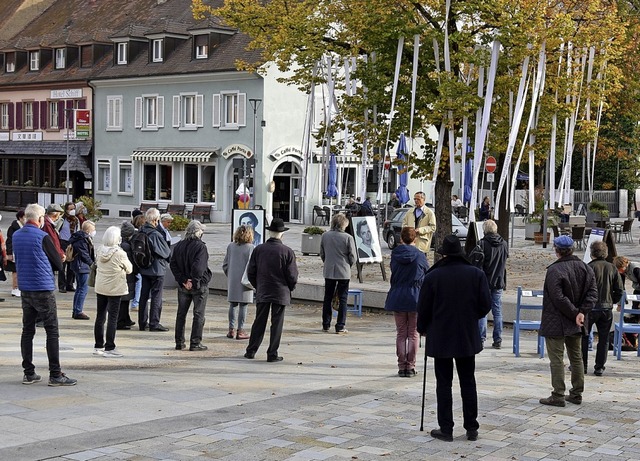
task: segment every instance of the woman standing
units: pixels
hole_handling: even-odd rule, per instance
[[[483,221],[489,219],[490,217],[490,200],[488,196],[485,196],[480,206],[479,213],[479,220]]]
[[[16,213],[16,219],[11,224],[7,231],[6,248],[6,253],[7,257],[6,262],[6,270],[12,273],[12,296],[16,297],[20,297],[21,293],[18,287],[17,273],[13,255],[12,241],[13,233],[21,228],[26,222],[25,214],[23,208]]]
[[[95,289],[97,300],[97,311],[94,329],[95,343],[94,355],[101,355],[105,357],[123,357],[116,349],[115,338],[121,297],[128,294],[128,289],[126,276],[132,272],[133,267],[126,254],[120,247],[121,239],[120,227],[112,226],[105,231],[103,238],[103,246],[99,249],[97,257],[97,271],[95,283]],[[104,326],[108,316],[105,342]]]
[[[254,247],[253,243],[254,239],[253,230],[251,226],[241,225],[235,230],[233,238],[233,242],[228,245],[222,268],[228,280],[228,300],[230,304],[229,311],[229,330],[227,334],[228,339],[234,337],[239,340],[249,339],[249,335],[245,331],[243,327],[246,319],[247,307],[248,303],[253,302],[253,289],[245,287],[241,282],[246,267]]]
[[[88,290],[88,279],[91,265],[95,262],[95,256],[92,238],[95,236],[95,224],[91,221],[85,221],[82,225],[80,230],[72,234],[68,244],[72,246],[74,257],[69,266],[75,275],[76,281],[76,288],[73,300],[73,305],[72,318],[80,320],[89,320],[89,317],[83,311],[84,303]]]
[[[415,365],[419,341],[419,336],[417,330],[417,304],[421,286],[429,266],[424,253],[417,249],[414,244],[416,237],[415,229],[406,227],[401,230],[401,240],[403,244],[393,249],[391,257],[391,287],[388,293],[385,304],[385,310],[393,311],[396,325],[396,350],[398,361],[398,376],[403,377],[412,377],[416,375]]]
[[[129,313],[130,305],[129,307],[130,301],[134,298],[136,281],[138,272],[133,260],[132,248],[130,242],[131,237],[133,236],[136,230],[132,223],[128,221],[124,221],[121,226],[121,233],[122,241],[120,246],[125,252],[129,260],[132,263],[133,271],[126,276],[128,290],[128,294],[121,297],[117,326],[117,330],[130,330],[135,323],[131,318]]]

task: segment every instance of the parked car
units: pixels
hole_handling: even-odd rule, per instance
[[[405,214],[413,208],[401,208],[394,210],[383,225],[383,237],[390,249],[396,248],[400,241],[400,235],[402,227],[402,224]],[[452,214],[452,233],[457,235],[463,246],[467,236],[468,229],[456,216]]]

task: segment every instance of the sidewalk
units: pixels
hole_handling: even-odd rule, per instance
[[[254,361],[242,358],[247,342],[227,339],[227,305],[223,296],[210,296],[203,343],[210,347],[206,352],[174,351],[173,335],[176,306],[176,292],[166,289],[162,322],[172,329],[167,333],[118,331],[116,342],[124,357],[119,360],[93,356],[93,321],[71,320],[72,293],[57,294],[61,333],[61,360],[64,373],[79,380],[76,387],[58,388],[46,387],[46,359],[43,330],[38,329],[34,347],[37,371],[43,375],[43,383],[22,386],[19,345],[21,316],[20,301],[12,297],[0,305],[0,460],[58,459],[63,460],[188,460],[394,460],[417,459],[442,460],[460,459],[483,460],[633,460],[640,454],[638,359],[634,353],[625,353],[622,361],[609,360],[604,377],[587,376],[583,405],[558,408],[540,406],[537,399],[550,395],[549,361],[536,357],[535,335],[524,334],[521,358],[515,358],[511,351],[511,330],[506,330],[502,350],[487,349],[477,356],[480,434],[478,442],[467,442],[462,427],[459,392],[454,388],[455,440],[451,443],[434,440],[428,434],[436,425],[434,380],[430,360],[427,364],[427,391],[424,432],[419,431],[424,355],[420,349],[417,378],[398,378],[395,360],[395,332],[392,316],[368,312],[362,318],[348,317],[349,335],[321,333],[319,306],[296,304],[288,308],[280,354],[286,359],[280,363],[266,363],[266,344],[262,345]],[[95,318],[95,297],[91,289],[84,311]]]

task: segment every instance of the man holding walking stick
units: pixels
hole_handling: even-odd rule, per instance
[[[426,337],[425,361],[427,356],[433,357],[436,381],[437,415],[439,428],[431,430],[431,436],[444,441],[453,441],[453,410],[452,387],[454,358],[460,383],[463,411],[463,423],[468,440],[477,440],[479,425],[477,421],[478,408],[475,375],[475,355],[483,350],[477,321],[487,315],[491,308],[491,297],[488,283],[484,272],[470,264],[465,257],[458,239],[454,234],[444,238],[442,247],[437,251],[443,256],[428,272],[423,283],[418,303],[418,332]]]

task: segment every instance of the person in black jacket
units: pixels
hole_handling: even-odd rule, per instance
[[[130,330],[135,323],[130,316],[130,302],[133,298],[135,293],[135,287],[138,273],[138,269],[134,262],[132,249],[130,241],[136,230],[132,223],[128,221],[124,221],[121,225],[121,235],[122,241],[120,245],[123,250],[126,254],[133,267],[132,272],[126,275],[128,290],[128,294],[121,297],[118,315],[117,330]]]
[[[14,232],[23,227],[26,222],[25,211],[21,208],[16,214],[16,219],[11,224],[7,231],[6,246],[6,256],[7,254],[6,270],[12,273],[12,296],[16,297],[20,297],[21,295],[18,285],[17,273],[13,253],[12,237]]]
[[[208,347],[202,344],[202,337],[205,320],[205,310],[209,290],[208,286],[212,276],[208,263],[209,257],[206,245],[201,239],[205,229],[205,225],[194,219],[187,226],[184,239],[175,245],[170,262],[170,268],[178,284],[178,306],[176,318],[175,331],[176,350],[182,350],[186,349],[184,333],[187,313],[192,302],[194,306],[189,351],[206,351]]]
[[[74,258],[70,263],[70,267],[75,275],[76,283],[76,288],[73,300],[73,305],[72,318],[79,320],[89,320],[89,316],[83,312],[84,302],[88,293],[88,280],[91,266],[95,260],[94,248],[92,239],[95,234],[95,224],[91,221],[87,220],[82,224],[81,229],[73,233],[68,243],[73,249]]]
[[[493,318],[493,340],[492,347],[495,349],[501,349],[503,324],[502,313],[502,297],[503,291],[506,287],[506,261],[508,257],[508,247],[507,243],[497,232],[497,226],[494,220],[489,219],[483,222],[483,228],[484,236],[480,241],[484,256],[482,268],[487,278],[491,292],[492,305],[491,310]],[[479,320],[480,333],[483,344],[487,335],[487,319],[486,316]]]
[[[447,235],[438,251],[443,257],[433,265],[427,273],[422,286],[418,302],[418,318],[417,329],[420,334],[426,336],[426,355],[434,358],[434,368],[436,380],[437,414],[439,428],[431,431],[431,436],[440,440],[453,441],[453,420],[452,399],[453,362],[455,362],[461,390],[464,426],[468,440],[477,440],[479,425],[477,419],[478,407],[475,374],[475,357],[482,349],[477,320],[487,315],[491,307],[490,292],[485,273],[469,263],[463,252],[458,238],[454,235]]]

